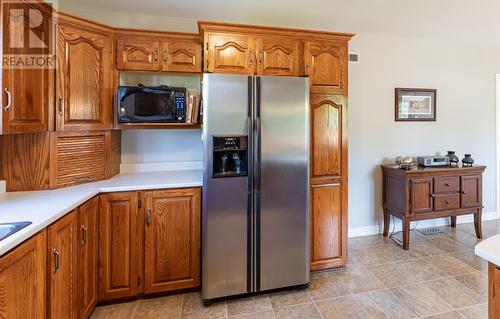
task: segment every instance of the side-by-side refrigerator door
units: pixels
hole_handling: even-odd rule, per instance
[[[261,193],[256,195],[257,200],[261,202],[257,205],[260,230],[260,290],[265,290],[307,284],[309,280],[309,253],[310,249],[309,234],[309,131],[309,91],[308,78],[290,77],[261,77],[256,79],[256,98],[255,102],[258,118],[256,118],[258,132],[256,132],[257,148],[261,148],[256,163],[260,170],[254,173],[257,177],[256,188]]]
[[[250,150],[248,146],[249,112],[251,100],[249,99],[252,82],[247,76],[212,74],[204,74],[203,83],[203,155],[204,166],[202,220],[202,298],[205,300],[247,293],[250,273],[248,255],[249,199],[249,162]]]

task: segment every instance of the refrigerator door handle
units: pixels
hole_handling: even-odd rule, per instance
[[[261,100],[261,77],[255,77],[254,102],[254,119],[255,123],[254,138],[254,180],[254,242],[255,248],[254,255],[255,253],[254,271],[255,275],[254,282],[256,292],[260,291],[260,253],[261,249],[260,244],[260,219],[261,221],[260,212],[260,201],[261,179],[261,120],[260,116]]]
[[[254,240],[253,233],[254,235],[253,194],[253,186],[254,188],[253,173],[254,170],[253,165],[248,165],[247,205],[247,292],[253,292],[255,288],[253,279],[254,279],[253,269],[254,262]],[[254,155],[253,145],[254,135],[253,105],[254,101],[253,97],[254,86],[253,77],[248,75],[247,110],[247,128],[248,140],[247,151],[248,163],[253,163]]]

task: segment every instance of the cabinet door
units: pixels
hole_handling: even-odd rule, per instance
[[[149,71],[159,71],[160,69],[159,58],[160,42],[153,39],[147,39],[132,37],[129,38],[117,40],[117,68],[124,70]]]
[[[46,68],[42,69],[3,68],[2,80],[3,84],[2,92],[3,96],[2,101],[3,125],[2,130],[2,134],[15,133],[43,132],[49,130],[49,108],[53,102],[54,70]],[[29,14],[30,10],[9,10],[12,3],[4,2],[2,4],[5,11],[4,18],[7,19],[3,23],[8,32],[11,36],[24,34],[25,23],[22,21],[29,21],[33,19]],[[51,23],[50,19],[44,18],[40,26],[36,28],[37,33],[48,32]],[[14,50],[19,50],[19,48],[12,49],[7,45],[9,41],[4,41],[3,52],[4,58],[7,59],[10,54],[15,54]],[[23,4],[21,3],[14,3],[17,9]],[[10,39],[10,42],[16,43],[16,39]],[[35,26],[40,23],[34,22]],[[17,16],[18,12],[22,13]]]
[[[343,244],[346,238],[346,230],[344,225],[346,224],[346,214],[342,209],[342,189],[341,184],[330,184],[326,185],[316,185],[312,186],[311,195],[311,202],[312,234],[311,271],[319,270],[341,266],[346,258],[346,246]]]
[[[112,78],[113,74],[111,62],[112,56],[112,42],[110,37],[84,29],[60,25],[58,37],[58,66],[56,94],[56,114],[58,130],[94,130],[111,128],[112,92]]]
[[[432,201],[433,191],[433,187],[432,178],[417,178],[411,180],[411,213],[415,214],[431,212],[433,209]]]
[[[230,35],[208,34],[207,37],[205,56],[206,54],[205,71],[215,73],[249,74],[255,74],[255,51],[252,37],[244,35]]]
[[[461,176],[461,207],[464,208],[474,207],[478,207],[482,206],[482,175],[472,175],[470,176]]]
[[[201,44],[196,42],[173,40],[171,41],[166,41],[162,42],[162,71],[179,72],[201,72]]]
[[[145,221],[146,225],[145,238],[145,293],[163,292],[180,289],[197,287],[200,283],[200,203],[201,197],[199,188],[185,189],[145,192],[146,207],[145,212]]]
[[[267,37],[255,39],[255,47],[257,59],[257,74],[266,75],[299,76],[300,61],[299,40],[295,39],[274,37]]]
[[[0,318],[46,318],[46,233],[44,229],[43,231],[28,240],[7,254],[0,258]]]
[[[97,303],[98,283],[97,278],[98,265],[97,261],[98,251],[98,220],[99,198],[95,197],[82,205],[78,209],[78,225],[79,229],[78,248],[79,253],[78,268],[78,300],[79,318],[88,318]]]
[[[49,261],[48,265],[49,279],[49,318],[78,318],[77,295],[77,247],[77,213],[73,211],[48,227],[48,251]]]
[[[316,93],[326,93],[336,91],[347,91],[347,58],[348,54],[347,49],[347,44],[322,42],[306,42],[304,49],[306,75],[309,75],[311,92]]]
[[[488,307],[489,319],[500,319],[500,268],[496,265],[492,263],[489,263],[488,280],[489,280],[488,289]]]
[[[347,149],[346,126],[346,110],[347,98],[344,96],[336,96],[320,94],[313,94],[310,101],[311,105],[311,163],[312,167],[311,172],[311,177],[336,176],[342,175],[343,150]]]
[[[100,199],[99,242],[99,266],[100,288],[99,300],[109,300],[134,296],[137,294],[139,277],[138,266],[138,250],[141,244],[140,238],[138,234],[138,196],[136,192],[123,192],[101,195]]]

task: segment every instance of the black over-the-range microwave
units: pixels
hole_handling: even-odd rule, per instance
[[[153,87],[148,87],[140,84],[136,86],[119,86],[117,94],[117,114],[119,123],[184,123],[186,120],[187,94],[187,89],[185,88],[163,86]]]

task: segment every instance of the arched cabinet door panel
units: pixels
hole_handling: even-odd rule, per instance
[[[58,39],[58,67],[56,93],[56,120],[58,130],[94,130],[111,128],[112,92],[112,42],[111,37],[100,33],[71,26],[60,25]]]
[[[201,58],[201,44],[193,41],[188,41],[173,40],[162,42],[162,70],[172,72],[201,72],[201,67],[202,63]]]
[[[160,67],[159,60],[160,42],[150,39],[132,37],[128,37],[124,39],[118,39],[116,43],[117,47],[117,69],[136,71],[159,71]]]
[[[254,41],[252,37],[244,35],[228,35],[208,34],[207,37],[206,48],[208,52],[205,62],[205,71],[213,73],[249,74],[254,74],[256,61],[255,56]]]
[[[336,176],[342,176],[342,162],[344,133],[345,112],[347,102],[347,98],[344,96],[313,94],[310,101],[311,105],[311,168],[311,177]]]
[[[304,48],[305,66],[305,73],[310,77],[310,89],[312,93],[344,92],[347,92],[347,83],[348,79],[347,72],[348,68],[347,59],[348,54],[347,49],[347,43],[305,42]]]
[[[294,38],[266,37],[255,39],[256,47],[256,53],[258,74],[265,75],[300,76],[300,63],[299,40]]]

